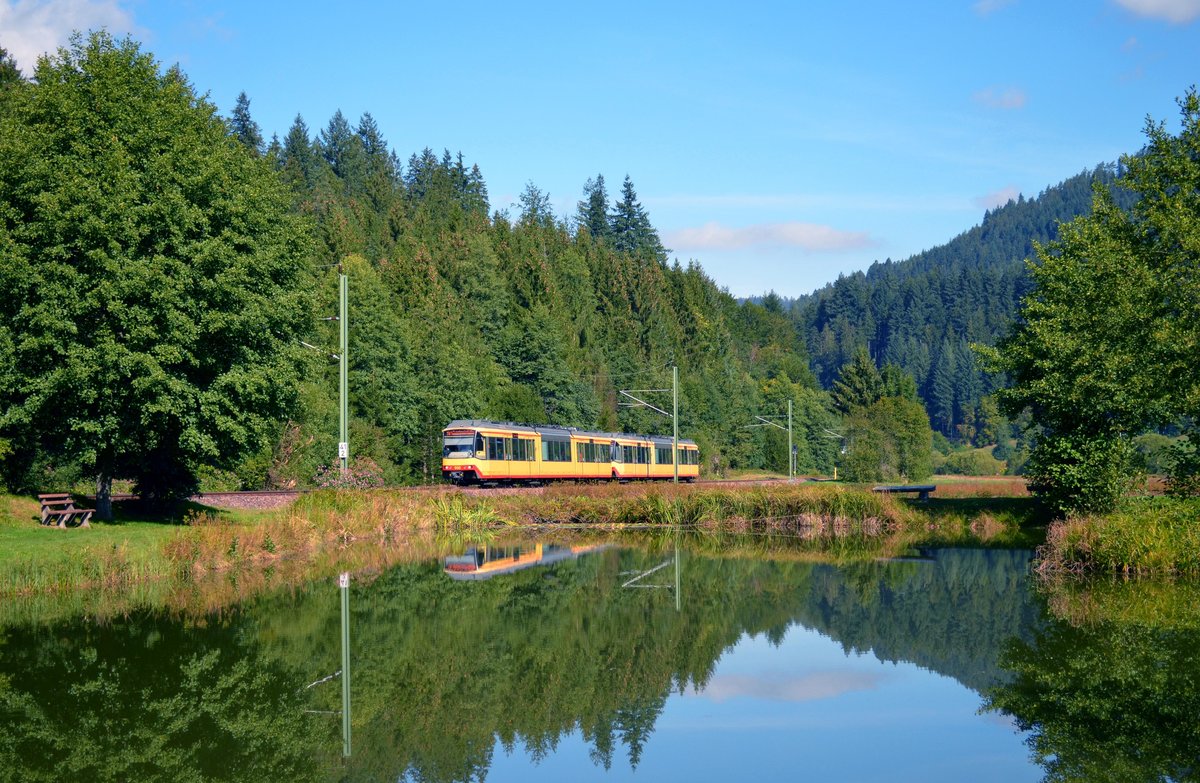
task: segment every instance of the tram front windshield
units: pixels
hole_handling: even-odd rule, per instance
[[[474,439],[472,435],[454,436],[444,436],[443,458],[469,458],[473,457],[473,447]]]

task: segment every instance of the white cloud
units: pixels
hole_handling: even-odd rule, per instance
[[[1007,110],[1024,108],[1028,100],[1026,93],[1021,89],[1013,87],[1003,88],[990,87],[974,93],[973,98],[976,102],[989,108],[1003,109]]]
[[[1165,20],[1173,24],[1184,24],[1192,22],[1200,15],[1200,0],[1115,0],[1119,5],[1139,16]]]
[[[831,698],[858,691],[874,690],[878,687],[882,678],[879,674],[842,671],[829,671],[796,677],[767,675],[760,677],[741,675],[727,675],[714,677],[699,695],[716,702],[723,702],[734,698],[745,697],[763,700],[799,702]]]
[[[116,0],[0,0],[0,46],[6,49],[25,74],[31,74],[39,56],[66,44],[72,32],[106,28],[116,35],[134,31],[132,16],[120,7]]]
[[[975,197],[974,202],[978,207],[988,210],[996,208],[1004,205],[1011,201],[1015,201],[1020,194],[1019,190],[1013,186],[1008,186],[976,198]]]
[[[698,227],[680,229],[666,234],[665,241],[669,246],[680,249],[739,249],[754,246],[783,247],[798,248],[810,251],[834,251],[859,249],[872,246],[873,242],[865,232],[847,232],[823,225],[794,221],[779,223],[767,223],[738,227],[726,226],[716,222],[710,222]]]
[[[973,6],[975,12],[982,16],[988,15],[1004,7],[1012,4],[1016,0],[978,0]]]

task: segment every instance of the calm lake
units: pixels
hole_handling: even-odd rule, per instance
[[[922,550],[900,559],[834,566],[776,545],[770,553],[725,555],[688,538],[635,546],[623,541],[459,547],[436,560],[353,577],[348,591],[350,650],[350,738],[343,736],[342,595],[335,579],[284,589],[216,614],[191,616],[144,610],[101,621],[16,622],[0,627],[0,781],[370,781],[759,780],[886,781],[1191,780],[1200,775],[1200,644],[1190,587],[1110,585],[1059,592],[1033,589],[1029,552],[979,549]]]

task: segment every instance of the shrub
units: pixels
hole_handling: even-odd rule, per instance
[[[1168,494],[1179,497],[1200,496],[1200,448],[1194,441],[1196,434],[1182,439],[1169,448],[1169,454],[1165,459],[1168,471]]]
[[[350,464],[347,470],[343,472],[340,467],[322,466],[318,469],[313,481],[317,487],[323,489],[370,489],[384,486],[382,471],[373,459],[366,457],[357,457]]]
[[[1141,474],[1136,468],[1136,455],[1129,439],[1117,435],[1097,436],[1072,434],[1043,437],[1033,451],[1025,467],[1031,490],[1059,512],[1105,513],[1112,510],[1126,493],[1141,482]]]

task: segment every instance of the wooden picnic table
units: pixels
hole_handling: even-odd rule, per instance
[[[72,496],[68,493],[46,493],[38,495],[41,506],[41,525],[54,525],[60,528],[65,528],[69,526],[90,527],[90,520],[96,509],[76,508]]]

